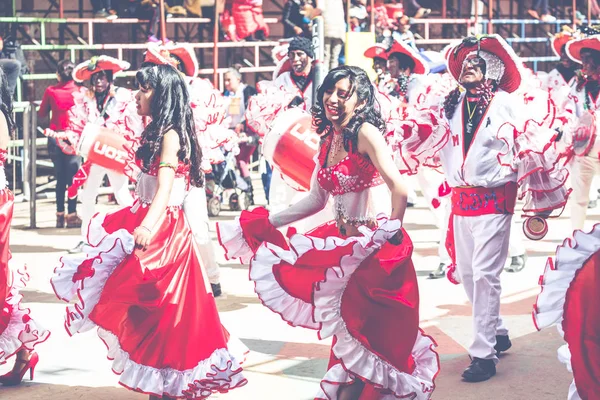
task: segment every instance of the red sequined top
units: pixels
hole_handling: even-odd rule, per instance
[[[319,155],[319,164],[321,168],[318,173],[317,179],[321,187],[333,195],[339,195],[351,192],[360,192],[368,188],[383,184],[384,182],[376,168],[368,157],[362,155],[354,150],[352,144],[350,144],[348,155],[335,165],[324,167],[329,149],[334,135],[329,135],[321,145]]]

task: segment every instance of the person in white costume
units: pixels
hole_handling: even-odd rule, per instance
[[[82,89],[80,95],[74,94],[75,104],[71,110],[72,119],[71,124],[81,124],[80,118],[74,117],[85,114],[86,121],[82,124],[92,124],[110,128],[111,125],[119,125],[125,117],[123,110],[128,109],[127,117],[136,117],[135,102],[131,91],[127,89],[118,87],[113,84],[113,73],[128,69],[130,65],[128,62],[105,56],[98,56],[86,61],[75,67],[72,74],[76,82],[90,81],[90,89]],[[84,238],[86,237],[89,223],[95,212],[96,199],[105,176],[107,175],[117,203],[122,206],[130,206],[134,202],[128,186],[130,178],[124,174],[108,169],[96,164],[92,164],[80,198],[82,205],[81,216],[82,220],[81,233]],[[76,247],[70,250],[71,254],[82,251],[85,242],[81,241]]]
[[[571,223],[574,230],[583,229],[590,200],[590,191],[595,176],[600,175],[600,163],[599,159],[600,141],[596,138],[598,126],[598,109],[600,105],[600,35],[596,34],[588,37],[570,41],[566,46],[566,52],[570,59],[582,65],[582,77],[572,84],[567,103],[564,107],[564,114],[568,121],[563,131],[566,136],[565,140],[576,145],[575,156],[572,163],[571,178],[573,189],[573,197],[571,205]],[[578,143],[589,143],[579,147]],[[597,198],[597,191],[592,195]],[[585,137],[580,136],[585,131]]]
[[[512,216],[517,198],[525,200],[524,210],[527,215],[547,217],[555,210],[563,209],[569,192],[564,187],[568,173],[559,163],[560,159],[552,147],[556,135],[550,111],[532,107],[526,108],[521,97],[511,94],[519,88],[522,79],[521,64],[517,56],[507,43],[499,35],[485,35],[478,37],[469,37],[452,49],[448,59],[449,72],[460,85],[447,96],[442,111],[426,110],[432,128],[423,130],[423,119],[418,125],[417,132],[399,137],[398,143],[407,168],[414,169],[420,165],[433,165],[439,156],[451,193],[451,214],[449,224],[448,250],[454,261],[457,274],[451,266],[448,277],[462,283],[473,306],[473,341],[468,351],[473,361],[461,376],[468,382],[485,381],[495,375],[498,353],[508,350],[511,346],[508,331],[500,316],[500,278],[508,253]]]

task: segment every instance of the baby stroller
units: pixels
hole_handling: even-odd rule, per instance
[[[228,204],[230,211],[238,211],[247,210],[250,204],[250,199],[247,192],[249,188],[248,184],[242,178],[236,168],[236,159],[233,152],[228,152],[225,156],[225,161],[219,164],[212,165],[213,172],[207,176],[206,185],[206,192],[208,212],[209,216],[214,217],[218,216],[221,210],[223,204]]]

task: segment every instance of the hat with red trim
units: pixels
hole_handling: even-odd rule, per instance
[[[130,65],[127,61],[121,60],[108,56],[103,55],[101,56],[95,56],[88,60],[80,64],[75,67],[72,74],[75,81],[79,82],[83,82],[90,79],[93,74],[102,71],[111,71],[113,74],[125,70],[129,69]]]
[[[465,61],[468,56],[475,54],[482,58],[486,64],[486,70],[485,77],[496,81],[499,87],[505,91],[510,93],[516,91],[519,87],[522,81],[522,64],[519,58],[511,47],[503,38],[496,34],[488,35],[473,36],[466,38],[459,44],[454,47],[448,56],[448,69],[456,81],[458,81],[462,72]]]
[[[166,46],[166,48],[172,56],[174,56],[181,60],[181,65],[185,74],[190,77],[197,77],[199,70],[199,66],[197,58],[194,49],[188,44],[175,44],[171,43]]]
[[[387,55],[388,59],[392,54],[397,53],[406,55],[410,57],[414,62],[415,66],[412,73],[417,74],[421,74],[425,75],[429,73],[429,67],[426,61],[421,57],[417,51],[406,42],[402,41],[395,40],[391,48],[387,51]]]
[[[364,56],[367,58],[372,58],[370,59],[379,58],[386,60],[388,59],[387,49],[386,48],[383,44],[378,43],[370,47],[364,52]]]
[[[586,27],[581,30],[582,35],[589,35],[586,37],[572,40],[567,43],[566,48],[566,52],[569,58],[578,63],[582,64],[581,51],[584,49],[588,49],[598,51],[600,51],[600,30],[596,27]]]

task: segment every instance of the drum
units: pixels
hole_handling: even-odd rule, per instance
[[[269,163],[282,174],[285,182],[297,191],[309,191],[312,174],[316,166],[314,159],[319,150],[320,138],[312,126],[312,116],[300,108],[293,108],[279,113],[273,122],[272,127],[263,140],[263,154]]]
[[[78,145],[77,152],[89,162],[120,173],[125,175],[125,168],[132,158],[129,148],[130,148],[128,141],[121,135],[107,128],[91,124],[87,124],[82,133]]]

